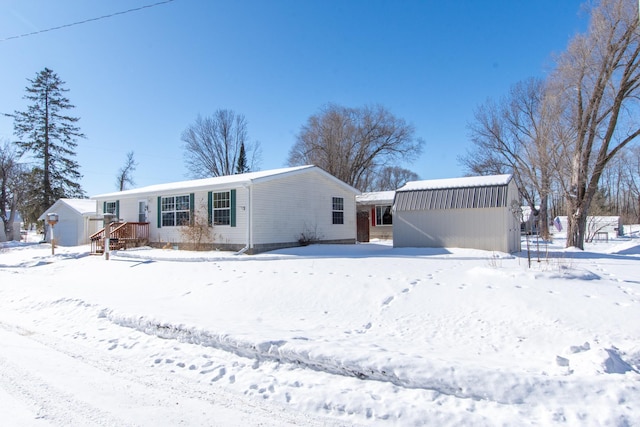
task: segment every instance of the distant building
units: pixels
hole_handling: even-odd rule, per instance
[[[624,230],[621,218],[620,216],[588,216],[587,218],[585,240],[587,242],[612,239],[624,235]],[[562,234],[566,234],[568,227],[568,220],[567,216],[558,216],[554,221],[554,225],[553,230],[555,235]]]
[[[14,217],[12,230],[13,236],[6,236],[4,222],[1,218],[0,220],[0,242],[11,241],[17,241],[21,240],[21,236],[22,218],[18,212],[16,212]],[[10,212],[7,212],[7,217],[10,217]]]
[[[393,240],[393,220],[392,209],[395,191],[382,191],[380,192],[369,192],[356,196],[356,201],[358,216],[358,242],[367,242],[373,239]]]

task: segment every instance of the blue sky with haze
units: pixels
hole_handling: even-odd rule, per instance
[[[78,141],[77,158],[83,176],[82,185],[88,196],[115,191],[115,175],[132,149],[139,165],[133,176],[137,187],[187,179],[180,133],[200,115],[206,116],[218,109],[231,109],[247,118],[249,139],[262,144],[261,170],[283,167],[301,126],[326,103],[336,103],[350,108],[379,103],[415,127],[416,136],[425,140],[424,155],[403,166],[416,172],[423,179],[450,178],[464,175],[457,159],[470,145],[467,125],[473,118],[473,110],[488,99],[502,97],[512,84],[532,76],[545,76],[553,67],[553,54],[563,51],[572,35],[585,30],[588,16],[582,12],[580,0],[412,1],[341,1],[175,0],[170,3],[44,33],[0,42],[0,114],[26,109],[25,86],[45,67],[53,69],[65,82],[79,125],[88,138]],[[99,1],[73,0],[1,0],[0,5],[0,40],[15,36],[153,4],[155,0],[121,0]],[[0,118],[0,140],[13,140],[13,119]]]

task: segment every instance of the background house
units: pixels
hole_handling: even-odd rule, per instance
[[[187,229],[205,228],[205,247],[254,253],[312,242],[339,243],[356,243],[356,216],[355,197],[359,191],[334,177],[316,166],[303,166],[156,185],[113,193],[98,195],[91,198],[97,202],[100,213],[114,213],[121,222],[149,222],[149,243],[153,246],[163,246],[168,245],[189,248],[195,246],[194,235],[188,235]]]
[[[59,222],[55,225],[54,232],[54,237],[57,245],[62,246],[77,246],[89,243],[89,237],[99,229],[102,228],[102,219],[97,214],[97,206],[95,200],[87,199],[71,199],[63,198],[58,200],[37,219],[45,222],[45,241],[50,242],[49,226],[46,222],[48,213],[57,213],[59,216]]]
[[[7,236],[5,232],[4,221],[0,218],[0,242],[11,241],[17,241],[21,240],[21,229],[23,225],[22,223],[22,219],[19,213],[16,210],[15,216],[13,220],[13,236]],[[7,212],[7,217],[10,217],[10,212]]]
[[[367,242],[371,239],[376,239],[391,240],[393,237],[393,221],[392,208],[395,191],[366,192],[356,196],[358,231],[357,240],[360,242]]]
[[[510,175],[487,176],[410,182],[396,191],[394,205],[393,230],[393,239],[394,247],[461,247],[506,252],[510,253],[520,251],[520,199],[517,188]],[[513,210],[518,210],[518,214],[514,215]]]
[[[586,224],[586,234],[585,239],[587,242],[612,239],[624,235],[624,230],[621,217],[617,216],[588,216]],[[566,234],[568,227],[568,220],[567,216],[559,216],[554,219],[554,225],[552,229],[556,235],[561,234]]]

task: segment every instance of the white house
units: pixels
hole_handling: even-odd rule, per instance
[[[612,239],[624,235],[624,231],[622,221],[620,216],[588,216],[587,219],[585,240],[588,242]],[[566,234],[568,227],[568,220],[567,216],[559,216],[554,219],[554,228],[558,232],[554,234]]]
[[[99,213],[114,213],[120,222],[149,223],[148,240],[152,246],[170,245],[188,248],[193,242],[187,235],[185,225],[206,224],[210,229],[207,247],[225,250],[243,251],[250,254],[313,242],[338,243],[354,243],[356,239],[356,215],[355,196],[360,192],[316,166],[302,166],[156,185],[135,189],[99,195],[92,197],[98,204]]]
[[[89,243],[89,237],[102,227],[101,217],[97,216],[97,205],[95,200],[87,199],[71,199],[63,198],[58,200],[37,219],[46,223],[48,213],[57,213],[59,217],[59,221],[54,227],[54,237],[57,245],[62,246],[77,246]],[[45,240],[50,242],[50,232],[45,233]],[[44,228],[48,231],[48,225]]]
[[[18,241],[21,240],[21,233],[22,219],[19,213],[16,210],[13,220],[12,232],[13,236],[7,236],[5,230],[4,222],[0,217],[0,242],[10,241],[14,240]],[[8,210],[7,215],[8,219],[10,219],[11,212]]]
[[[393,237],[393,222],[392,207],[395,194],[395,191],[364,192],[356,197],[358,229],[358,242],[367,242],[371,239],[378,239],[391,240]]]
[[[396,191],[393,212],[393,247],[453,247],[472,248],[512,253],[520,250],[520,198],[515,183],[510,175],[496,175],[410,182]]]

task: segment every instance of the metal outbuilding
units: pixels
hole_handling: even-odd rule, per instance
[[[394,227],[393,238],[393,247],[452,247],[471,248],[511,253],[520,251],[520,197],[512,175],[499,175],[419,181],[410,182],[396,191],[393,208]]]

